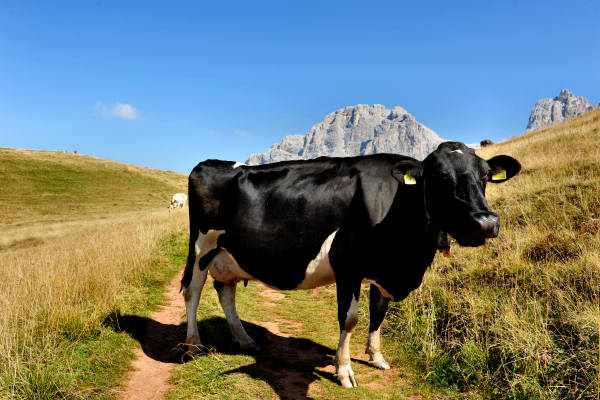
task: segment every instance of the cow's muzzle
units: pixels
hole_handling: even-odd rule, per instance
[[[475,215],[473,219],[475,224],[476,224],[476,228],[473,233],[473,239],[480,239],[493,238],[498,236],[500,224],[498,215],[494,213],[487,213],[485,214],[479,214]]]
[[[452,234],[461,246],[467,246],[476,247],[484,244],[486,239],[497,237],[500,224],[498,215],[492,212],[493,213],[480,213],[472,214],[468,222],[463,225],[462,233]]]

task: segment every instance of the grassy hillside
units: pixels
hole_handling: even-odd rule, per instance
[[[508,183],[488,186],[489,204],[501,217],[501,236],[476,249],[454,247],[451,260],[438,257],[425,277],[424,284],[405,301],[394,306],[385,333],[398,344],[397,355],[412,360],[432,383],[452,388],[470,397],[499,398],[598,399],[600,390],[600,108],[567,122],[481,149],[478,153],[486,159],[498,154],[510,154],[523,164],[522,173]]]
[[[91,216],[117,213],[163,206],[167,206],[172,194],[178,192],[187,192],[187,177],[181,174],[139,167],[87,156],[57,151],[38,151],[0,148],[0,228],[11,225],[45,221],[82,219]]]
[[[187,176],[178,173],[134,166],[87,156],[57,151],[38,151],[0,148],[0,250],[20,249],[38,245],[50,238],[74,233],[89,226],[93,222],[102,225],[124,215],[137,212],[144,216],[148,210],[161,208],[165,211],[172,194],[179,192],[187,192]]]
[[[112,397],[129,365],[137,342],[125,335],[120,335],[102,325],[106,317],[117,310],[144,313],[161,301],[161,288],[182,266],[182,260],[171,261],[169,241],[187,231],[187,210],[177,210],[170,215],[166,208],[173,193],[187,191],[186,177],[180,174],[137,167],[91,157],[60,152],[0,149],[0,302],[0,398],[71,398],[80,399]]]

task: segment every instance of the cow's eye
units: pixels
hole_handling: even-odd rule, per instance
[[[434,172],[431,177],[432,177],[433,180],[440,181],[444,181],[448,180],[448,174],[440,172]]]
[[[481,181],[485,183],[487,183],[489,179],[489,173],[484,174],[481,178]]]

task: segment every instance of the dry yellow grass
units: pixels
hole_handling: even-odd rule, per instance
[[[87,224],[79,224],[76,230],[67,229],[58,234],[44,238],[44,243],[32,248],[9,250],[2,253],[2,267],[0,271],[0,307],[4,310],[0,314],[0,375],[7,387],[24,385],[30,364],[42,363],[52,357],[58,343],[65,335],[76,341],[78,335],[85,336],[92,331],[99,329],[102,317],[119,307],[125,296],[129,298],[141,295],[137,289],[143,276],[150,271],[150,259],[156,252],[158,242],[187,227],[186,213],[178,212],[169,217],[168,212],[162,209],[152,212],[127,214],[104,220],[101,225],[92,220]]]
[[[432,382],[485,397],[506,398],[598,398],[600,394],[600,153],[600,110],[597,109],[568,122],[481,149],[477,152],[485,159],[497,154],[510,154],[524,165],[521,174],[506,184],[488,185],[488,202],[501,216],[501,234],[480,249],[455,248],[452,260],[437,258],[420,289],[392,310],[391,333],[398,337],[405,348],[413,349]]]

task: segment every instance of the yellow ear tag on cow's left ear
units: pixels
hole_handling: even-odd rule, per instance
[[[404,176],[404,181],[405,185],[415,185],[416,183],[416,179],[407,172]]]
[[[504,169],[500,168],[494,172],[492,176],[492,181],[506,180],[506,172]]]

